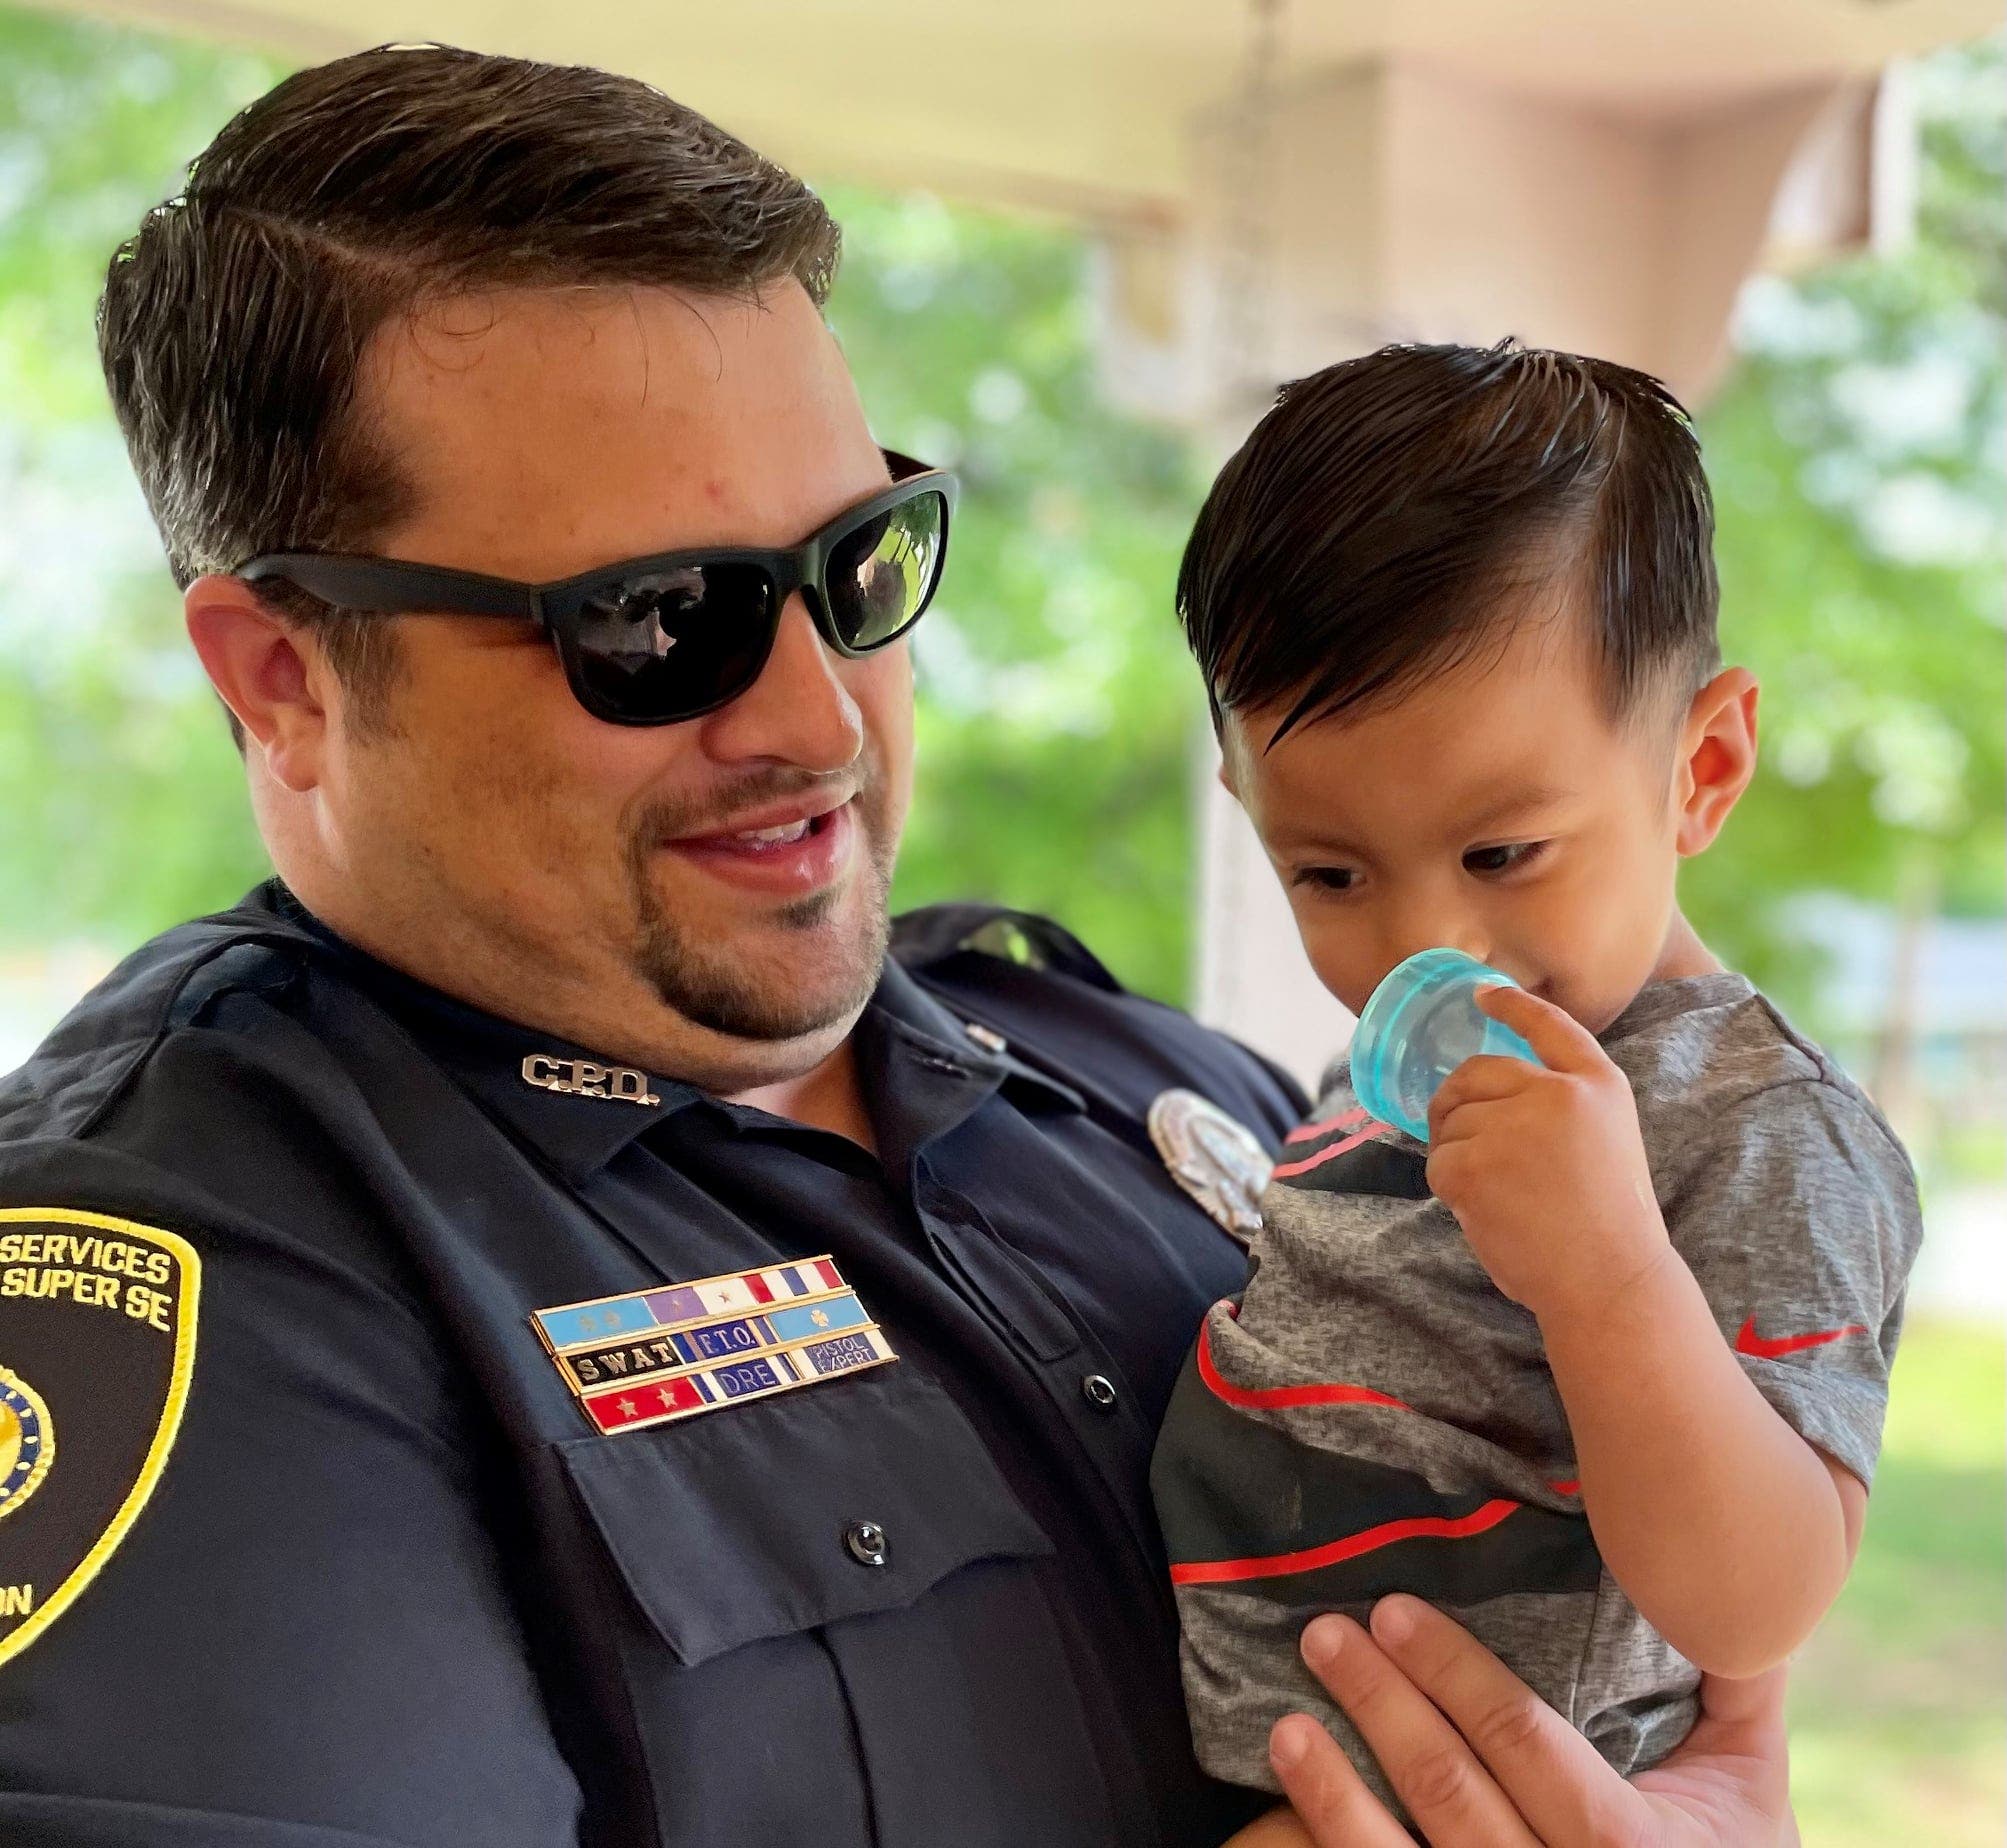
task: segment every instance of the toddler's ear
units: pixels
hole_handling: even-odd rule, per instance
[[[1241,753],[1241,722],[1237,715],[1228,712],[1221,717],[1216,727],[1216,738],[1220,752],[1220,763],[1216,774],[1220,784],[1237,802],[1242,799],[1237,772],[1237,760]]]
[[[1682,726],[1674,792],[1678,810],[1676,848],[1683,858],[1699,854],[1710,846],[1753,776],[1757,754],[1758,683],[1748,670],[1732,666],[1715,675],[1693,698]]]

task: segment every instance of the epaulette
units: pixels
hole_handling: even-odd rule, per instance
[[[312,939],[296,926],[243,906],[175,927],[132,953],[71,1009],[18,1071],[0,1077],[0,1143],[32,1137],[78,1136],[87,1134],[171,1032],[190,1023],[211,1000],[235,988],[270,987],[291,977]]]
[[[989,955],[1022,966],[1064,973],[1110,993],[1125,993],[1124,987],[1080,941],[1060,925],[1042,915],[995,906],[963,903],[924,907],[901,915],[891,923],[891,948],[898,961],[909,970],[924,970],[961,953]]]

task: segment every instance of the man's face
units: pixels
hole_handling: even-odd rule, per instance
[[[911,673],[904,643],[856,661],[829,652],[796,595],[759,682],[724,709],[677,725],[631,729],[594,720],[574,700],[549,641],[532,625],[440,615],[397,618],[401,658],[381,727],[331,717],[321,822],[346,902],[368,905],[370,946],[477,1003],[722,1090],[793,1076],[838,1043],[875,986],[887,934],[887,887],[911,789]],[[549,581],[629,557],[711,545],[792,546],[889,480],[840,356],[805,292],[789,282],[755,304],[683,297],[663,290],[498,292],[452,299],[380,332],[366,359],[361,405],[419,490],[410,515],[371,539],[374,553],[530,581]]]
[[[1327,988],[1355,1014],[1394,965],[1426,947],[1453,946],[1491,964],[1600,1033],[1655,974],[1673,917],[1676,863],[1675,738],[1669,721],[1619,729],[1605,715],[1578,622],[1567,616],[1517,625],[1506,644],[1383,708],[1302,725],[1266,754],[1261,749],[1288,708],[1227,715],[1223,740],[1227,780],[1249,814],[1284,885],[1311,962]]]

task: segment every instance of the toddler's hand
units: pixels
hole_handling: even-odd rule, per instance
[[[1465,1061],[1438,1090],[1430,1109],[1431,1150],[1426,1170],[1430,1187],[1457,1218],[1474,1252],[1501,1292],[1541,1316],[1592,1311],[1653,1265],[1670,1246],[1655,1198],[1630,1086],[1590,1033],[1563,1010],[1513,987],[1494,986],[1478,991],[1477,1006],[1521,1034],[1543,1062],[1540,1068],[1514,1058],[1481,1055]]]

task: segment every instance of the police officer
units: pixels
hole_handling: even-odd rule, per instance
[[[700,118],[630,81],[436,49],[373,53],[298,74],[235,120],[113,262],[101,318],[106,374],[205,668],[233,718],[275,881],[143,947],[77,1007],[0,1099],[0,1839],[73,1848],[521,1848],[817,1842],[826,1848],[1218,1843],[1269,1801],[1206,1784],[1191,1762],[1177,1688],[1174,1621],[1144,1483],[1155,1423],[1200,1312],[1239,1286],[1251,1189],[1303,1100],[1260,1059],[1119,987],[1085,949],[1041,919],[948,908],[885,920],[913,752],[907,633],[935,588],[952,518],[953,481],[875,447],[820,314],[837,234],[811,193]],[[1550,1729],[1494,1726],[1512,1691],[1458,1633],[1423,1621],[1418,1645],[1347,1638],[1334,1677],[1440,1841],[1577,1840],[1582,1817],[1649,1812]],[[1766,1840],[1783,1814],[1770,1697],[1717,1716],[1714,1753],[1760,1748],[1686,1840]],[[1316,1741],[1286,1766],[1304,1820],[1272,1815],[1250,1840],[1368,1840],[1382,1826]]]

